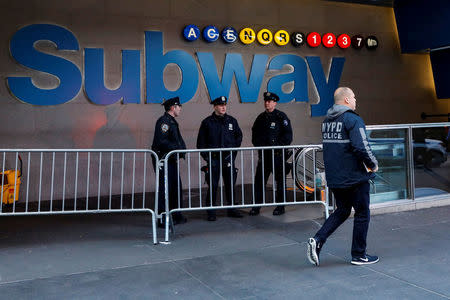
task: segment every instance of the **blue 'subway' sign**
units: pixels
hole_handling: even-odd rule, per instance
[[[320,58],[316,56],[303,57],[291,54],[281,54],[270,58],[264,54],[254,54],[251,69],[246,76],[242,55],[238,53],[226,53],[222,75],[219,76],[213,55],[209,52],[196,52],[200,68],[192,55],[182,50],[172,50],[164,53],[163,42],[163,33],[159,31],[145,31],[145,70],[146,96],[145,103],[161,103],[163,99],[179,96],[183,104],[192,99],[198,89],[199,77],[201,71],[211,99],[229,95],[233,76],[236,80],[241,102],[256,102],[266,70],[282,70],[285,65],[290,65],[294,70],[290,73],[276,75],[269,79],[266,89],[279,95],[281,102],[308,102],[308,67],[320,99],[319,103],[311,106],[311,116],[322,116],[333,103],[333,92],[338,86],[345,61],[344,57],[335,57],[331,59],[328,77],[324,74]],[[79,44],[75,36],[68,30],[60,26],[47,24],[33,24],[18,30],[12,38],[10,44],[11,55],[20,64],[29,68],[56,76],[59,80],[59,86],[53,89],[42,89],[34,85],[30,77],[7,77],[7,83],[12,94],[23,102],[38,105],[56,105],[68,102],[79,93],[83,80],[80,68],[72,62],[63,58],[38,51],[34,46],[36,42],[43,40],[52,41],[60,51],[80,51]],[[104,50],[100,48],[84,48],[84,89],[89,100],[98,105],[109,105],[121,100],[125,103],[141,103],[141,71],[140,50],[122,50],[122,81],[119,88],[112,90],[104,86]],[[171,63],[178,65],[182,74],[181,84],[176,92],[165,89],[163,74],[165,67]],[[281,86],[294,81],[294,89],[289,93],[284,93]]]

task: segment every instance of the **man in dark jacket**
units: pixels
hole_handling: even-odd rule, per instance
[[[240,147],[242,140],[242,132],[238,124],[237,120],[226,113],[227,98],[224,95],[215,99],[210,103],[214,105],[214,112],[208,117],[203,120],[200,127],[197,140],[197,149]],[[233,205],[232,198],[235,199],[234,194],[234,187],[237,176],[237,170],[234,164],[236,156],[236,151],[224,151],[220,152],[202,152],[201,155],[208,164],[206,175],[206,180],[208,184],[208,202],[205,204],[212,207],[216,205],[216,197],[219,179],[220,179],[220,170],[222,170],[222,177],[224,184],[226,197],[229,205]],[[228,209],[228,216],[238,218],[243,217],[237,209]],[[216,215],[215,210],[207,210],[208,216],[208,221],[216,221]]]
[[[166,154],[173,150],[186,149],[185,143],[181,135],[178,124],[175,118],[179,116],[181,112],[181,104],[178,96],[167,100],[163,103],[166,112],[157,121],[155,127],[155,132],[151,150],[155,151],[160,159],[164,158]],[[170,209],[181,207],[183,202],[182,195],[182,182],[178,175],[177,168],[178,160],[176,155],[172,155],[169,160],[167,169],[168,173],[167,181],[168,183],[169,205]],[[159,182],[158,213],[165,212],[164,173],[164,168],[160,168]],[[175,212],[173,215],[173,223],[176,224],[184,223],[188,220],[179,212]],[[156,162],[153,161],[154,168],[156,168]]]
[[[370,201],[369,188],[370,190],[369,179],[373,178],[378,169],[378,163],[372,152],[367,140],[365,125],[360,116],[354,112],[356,108],[356,100],[353,91],[346,87],[340,87],[334,93],[335,105],[328,110],[326,119],[322,122],[323,153],[327,183],[335,197],[337,209],[325,222],[319,231],[307,243],[307,252],[308,258],[312,264],[319,265],[319,255],[323,245],[327,239],[349,216],[353,207],[355,211],[351,254],[352,258],[351,263],[355,265],[364,265],[378,262],[378,257],[366,254],[366,241],[370,217],[369,205]]]
[[[289,145],[292,141],[293,137],[291,124],[289,119],[285,113],[275,109],[276,105],[280,98],[275,93],[264,92],[264,103],[265,111],[258,115],[252,127],[252,142],[254,146],[280,146]],[[255,202],[258,203],[266,202],[265,190],[267,181],[271,173],[274,173],[276,184],[276,202],[284,202],[285,182],[285,170],[283,166],[288,157],[283,149],[278,149],[273,151],[271,150],[258,151],[259,158],[254,181],[255,183]],[[273,210],[273,215],[280,215],[285,213],[284,206],[279,205]],[[259,215],[260,207],[255,207],[250,210],[249,215]],[[272,161],[272,154],[274,154],[274,158]]]

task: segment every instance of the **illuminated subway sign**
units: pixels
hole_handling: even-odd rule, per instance
[[[290,35],[287,31],[281,29],[274,34],[268,29],[264,28],[259,31],[257,35],[253,29],[248,27],[241,30],[239,34],[239,38],[244,45],[248,45],[252,43],[257,39],[262,46],[267,46],[273,41],[279,46],[286,46],[291,39],[293,47],[299,47],[303,45],[306,39],[308,45],[313,48],[317,47],[322,43],[325,48],[332,48],[337,44],[342,49],[347,49],[350,45],[350,40],[353,47],[358,50],[365,45],[368,50],[375,50],[379,43],[377,37],[372,35],[365,38],[357,34],[351,38],[348,34],[342,33],[337,37],[332,33],[328,32],[322,37],[318,32],[310,32],[307,36],[303,33],[299,32],[295,32]],[[188,41],[196,41],[200,36],[200,30],[196,25],[190,24],[185,27],[183,31],[184,38]],[[214,42],[218,40],[219,31],[215,26],[209,25],[203,29],[203,36],[205,41],[210,42]],[[234,43],[237,39],[237,31],[232,27],[226,27],[222,32],[222,38],[225,43]]]
[[[213,55],[209,52],[197,52],[198,64],[192,55],[182,50],[171,50],[164,53],[163,44],[163,33],[159,31],[145,31],[145,70],[146,96],[145,103],[161,103],[164,98],[179,96],[183,104],[190,101],[197,92],[199,80],[199,70],[201,71],[211,100],[220,96],[229,96],[233,76],[236,81],[241,103],[257,102],[258,97],[266,70],[282,70],[285,65],[292,66],[292,72],[271,77],[264,88],[279,95],[282,103],[293,101],[300,102],[308,102],[308,67],[320,101],[318,104],[311,105],[311,116],[322,116],[333,103],[333,92],[338,86],[345,61],[344,57],[333,57],[330,62],[328,75],[324,74],[320,57],[316,56],[303,57],[290,54],[282,54],[272,57],[269,61],[269,56],[264,54],[254,54],[251,69],[246,73],[241,53],[226,53],[221,79]],[[34,85],[31,77],[7,77],[7,83],[12,94],[23,102],[35,105],[56,105],[65,103],[73,99],[79,92],[82,86],[83,76],[78,66],[67,59],[38,51],[34,46],[36,42],[43,40],[51,41],[59,51],[80,51],[79,44],[75,36],[68,30],[60,26],[45,24],[33,24],[18,30],[10,41],[11,56],[20,64],[31,69],[56,76],[59,80],[59,86],[53,89],[43,89]],[[84,48],[84,90],[89,100],[95,104],[108,105],[121,101],[125,104],[132,103],[141,103],[141,71],[140,50],[122,50],[122,80],[119,88],[112,90],[104,86],[104,50],[100,48]],[[177,64],[181,71],[182,81],[177,91],[168,91],[164,85],[163,72],[168,64]],[[282,92],[282,85],[294,82],[292,91],[287,93]]]

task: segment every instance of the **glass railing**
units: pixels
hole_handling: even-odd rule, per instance
[[[450,123],[430,123],[426,124],[384,125],[367,126],[368,139],[374,154],[379,162],[379,170],[371,185],[371,203],[379,203],[396,200],[413,199],[431,196],[446,195],[450,194],[450,135],[449,131]]]
[[[416,127],[412,128],[414,167],[415,196],[416,198],[450,193],[450,137],[449,126],[445,127]]]

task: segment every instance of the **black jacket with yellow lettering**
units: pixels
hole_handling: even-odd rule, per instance
[[[376,176],[371,172],[367,172],[366,166],[372,170],[378,163],[372,152],[367,139],[365,124],[359,115],[346,105],[335,105],[328,110],[326,119],[322,123],[323,152],[327,183],[330,188],[347,188],[368,180]]]

